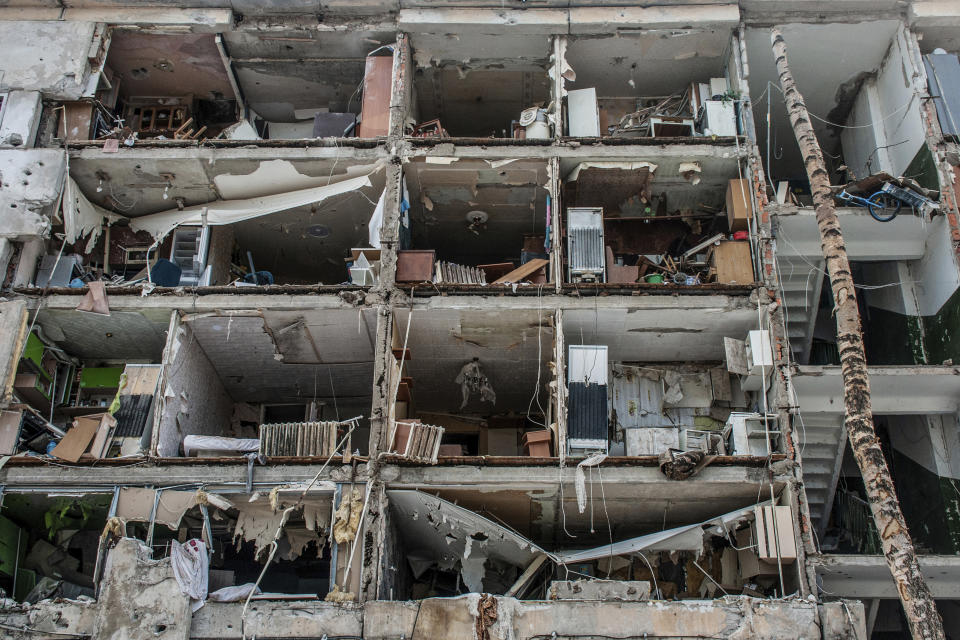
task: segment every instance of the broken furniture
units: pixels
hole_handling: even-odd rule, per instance
[[[351,282],[356,285],[371,285],[375,284],[379,281],[380,269],[381,249],[375,249],[355,248],[351,250],[351,257],[346,259]]]
[[[439,119],[434,119],[416,125],[411,133],[412,137],[424,138],[439,137],[449,137],[448,133],[442,126]]]
[[[424,424],[415,419],[408,421],[396,421],[395,426],[395,434],[392,452],[399,456],[412,461],[431,464],[436,463],[440,448],[444,429],[439,426]]]
[[[82,367],[77,378],[77,385],[75,397],[69,406],[65,408],[65,412],[75,415],[85,412],[93,412],[106,409],[113,401],[117,394],[124,370],[122,367]]]
[[[731,233],[739,231],[749,231],[751,221],[750,186],[747,179],[731,179],[728,183],[726,194],[726,208],[728,220],[728,228]]]
[[[525,455],[532,457],[545,458],[551,456],[551,437],[552,433],[548,428],[543,430],[531,431],[525,432],[522,437],[522,443]]]
[[[736,532],[738,560],[741,578],[755,578],[759,576],[779,576],[781,566],[793,564],[797,558],[797,549],[790,506],[777,506],[765,505],[755,507],[755,519],[749,526]]]
[[[528,281],[541,284],[546,282],[546,277],[545,270],[550,261],[546,259],[536,258],[505,274],[493,282],[493,284],[504,284]]]
[[[650,137],[691,137],[695,135],[695,123],[693,118],[665,116],[653,116],[649,118]]]
[[[62,351],[47,346],[38,336],[36,332],[31,332],[27,338],[14,381],[14,389],[19,397],[37,409],[48,412],[50,405],[58,406],[67,402],[74,382],[75,366],[71,361],[61,356]]]
[[[568,256],[568,282],[603,282],[605,275],[605,259],[603,213],[602,208],[567,208]]]
[[[85,457],[92,459],[105,458],[117,421],[109,412],[76,417],[73,424],[61,441],[51,450],[51,455],[70,462],[75,463]]]
[[[781,434],[776,416],[754,413],[732,412],[727,421],[727,448],[730,454],[760,457],[765,457],[780,450],[780,438]]]
[[[398,282],[412,283],[426,282],[433,282],[436,252],[433,250],[399,250],[397,254],[396,275],[394,279]]]
[[[175,133],[192,119],[191,106],[193,102],[193,95],[181,96],[160,97],[146,96],[130,96],[124,100],[123,122],[142,137],[155,137],[162,136],[173,138]]]

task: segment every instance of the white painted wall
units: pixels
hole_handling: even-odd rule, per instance
[[[864,82],[846,124],[849,128],[842,130],[841,136],[845,160],[858,179],[883,170],[897,177],[903,174],[925,142],[925,132],[920,113],[919,95],[916,89],[920,73],[909,54],[905,31],[901,28],[896,33],[875,78],[871,78]]]
[[[923,258],[910,262],[910,271],[914,285],[919,313],[926,316],[936,314],[943,305],[960,285],[960,273],[954,253],[947,221],[944,216],[938,216],[927,225],[927,234],[926,247]]]
[[[96,33],[96,23],[72,21],[0,21],[0,40],[3,44],[3,62],[0,77],[0,91],[20,89],[42,92],[47,97],[68,100],[76,100],[81,96],[89,70],[87,55]]]
[[[48,235],[50,228],[49,213],[59,197],[65,172],[65,155],[62,149],[0,149],[0,180],[3,186],[0,190],[0,238],[19,240]]]
[[[890,437],[893,447],[920,465],[942,477],[960,478],[960,430],[956,414],[941,414],[922,416],[888,416]]]
[[[914,66],[909,50],[906,31],[900,27],[877,77],[877,87],[882,108],[884,136],[890,146],[887,150],[889,155],[893,176],[903,175],[925,142],[925,131],[921,117],[919,96],[917,83],[922,73]],[[889,115],[900,108],[896,115]]]

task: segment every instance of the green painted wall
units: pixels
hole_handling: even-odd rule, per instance
[[[923,325],[924,345],[926,349],[927,359],[930,364],[941,364],[946,360],[951,360],[955,363],[960,364],[960,289],[958,289],[941,308],[936,315],[923,317]]]
[[[898,495],[910,532],[919,548],[927,553],[944,554],[960,554],[960,495],[949,479],[941,477],[894,449],[892,459],[893,475]]]

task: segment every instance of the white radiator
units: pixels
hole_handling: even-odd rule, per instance
[[[328,422],[305,422],[262,424],[260,428],[260,454],[266,456],[323,457],[329,457],[334,453],[337,441],[337,432],[342,423],[332,421]]]
[[[605,268],[602,208],[568,208],[567,213],[568,251],[568,274],[570,282],[591,281],[604,282]]]

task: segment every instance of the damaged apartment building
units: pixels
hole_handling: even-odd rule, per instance
[[[779,25],[825,156],[857,291],[877,430],[926,580],[949,634],[960,630],[960,210],[960,4],[943,0],[537,1],[19,0],[0,4],[0,276],[0,633],[3,637],[190,640],[265,638],[459,639],[732,638],[900,638],[909,632],[844,427],[844,400],[832,298],[805,166],[783,100],[770,34]]]

